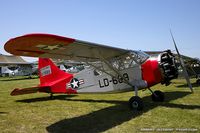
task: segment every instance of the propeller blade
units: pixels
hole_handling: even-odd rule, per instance
[[[176,51],[178,55],[178,60],[179,58],[180,65],[183,71],[184,75],[184,76],[189,87],[192,93],[193,91],[193,90],[189,77],[188,73],[186,69],[185,64],[180,54],[176,44],[175,40],[171,31],[170,29],[170,33],[175,47]]]

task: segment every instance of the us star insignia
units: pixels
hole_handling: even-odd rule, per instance
[[[70,82],[67,86],[68,88],[77,89],[78,89],[81,84],[84,84],[84,80],[82,79],[78,80],[77,78],[73,78],[73,80],[72,78]]]
[[[52,50],[61,49],[65,49],[62,47],[64,46],[60,44],[52,45],[44,45],[40,44],[42,45],[38,45],[35,47],[45,50]]]

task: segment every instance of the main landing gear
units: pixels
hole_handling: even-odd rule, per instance
[[[144,105],[143,106],[143,102],[142,99],[138,96],[134,96],[130,98],[129,101],[129,105],[132,110],[138,110],[138,111],[142,110]]]
[[[138,111],[142,110],[144,106],[143,101],[137,94],[138,89],[136,88],[138,87],[135,87],[135,91],[133,92],[135,92],[135,96],[131,97],[129,100],[129,106],[132,110],[136,110]],[[163,102],[165,98],[164,95],[164,93],[158,90],[154,91],[154,92],[149,88],[147,88],[151,91],[152,95],[151,94],[152,101],[157,102]]]
[[[138,110],[139,111],[143,109],[144,105],[143,106],[143,101],[138,95],[138,89],[135,85],[135,91],[134,89],[135,95],[136,96],[131,97],[129,100],[129,105],[130,109],[134,110]]]

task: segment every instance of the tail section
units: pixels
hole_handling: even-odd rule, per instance
[[[40,79],[40,85],[44,86],[42,85],[53,83],[53,82],[63,78],[72,76],[72,75],[61,70],[49,59],[47,58],[39,58],[38,66]]]
[[[50,59],[44,58],[39,58],[39,64],[38,70],[39,68],[40,83],[37,87],[23,88],[22,89],[18,88],[14,89],[11,93],[10,95],[14,96],[19,95],[34,93],[38,92],[53,93],[66,93],[70,94],[73,93],[73,94],[77,93],[76,90],[75,90],[70,87],[68,87],[68,85],[73,78],[73,75],[65,72],[59,69]]]
[[[50,86],[52,94],[53,93],[68,93],[66,87],[67,89],[67,83],[69,83],[73,77],[73,75],[65,72],[59,69],[50,59],[46,58],[39,58],[39,70],[40,82],[40,86]]]

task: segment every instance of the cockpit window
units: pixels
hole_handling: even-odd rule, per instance
[[[102,72],[95,69],[94,71],[94,75],[97,76],[101,75],[102,73]]]
[[[11,66],[9,67],[8,68],[8,69],[13,71],[19,69],[19,67],[17,66]]]
[[[137,62],[135,63],[142,64],[150,57],[149,55],[142,51],[131,51],[130,54],[131,56],[134,60],[135,61]]]

